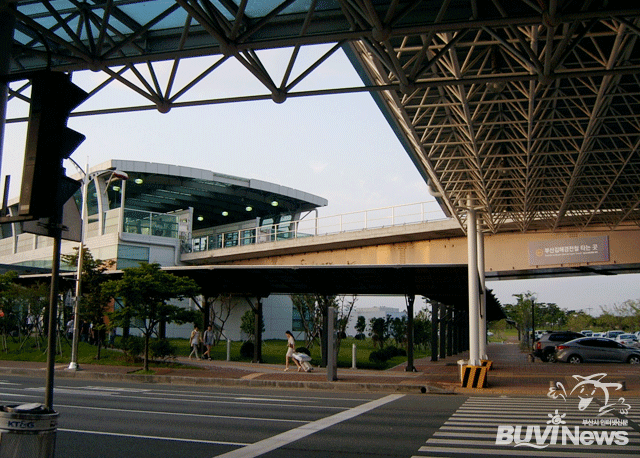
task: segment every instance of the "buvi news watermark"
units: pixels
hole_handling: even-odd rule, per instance
[[[602,381],[608,374],[600,373],[585,377],[577,375],[572,376],[578,382],[568,393],[563,384],[558,382],[548,390],[547,397],[554,399],[561,399],[566,402],[568,397],[575,396],[579,398],[578,411],[584,411],[589,407],[594,399],[602,400],[603,404],[594,418],[586,418],[582,419],[582,425],[568,426],[565,420],[566,412],[561,413],[557,408],[553,413],[548,414],[549,419],[545,425],[498,425],[495,445],[512,445],[516,447],[528,447],[538,449],[543,449],[551,445],[566,445],[570,444],[587,446],[598,445],[625,446],[629,442],[628,431],[614,428],[628,426],[628,419],[624,418],[628,413],[631,407],[622,396],[611,403],[609,390],[622,390],[622,384]],[[602,417],[612,412],[617,417]],[[610,429],[592,429],[596,427],[612,428]]]

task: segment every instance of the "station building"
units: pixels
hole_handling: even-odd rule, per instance
[[[184,253],[266,242],[297,236],[295,225],[297,221],[317,216],[317,207],[327,206],[327,200],[302,191],[263,181],[232,176],[201,169],[157,163],[112,159],[71,177],[87,183],[84,243],[95,259],[114,260],[116,269],[135,267],[142,262],[157,263],[164,267],[185,265],[181,258]],[[0,242],[0,264],[24,271],[51,270],[52,241],[50,237],[25,231],[21,223],[3,224]],[[265,339],[282,339],[286,330],[295,328],[292,303],[287,295],[272,295],[262,299]],[[240,332],[240,318],[250,307],[246,298],[221,296],[212,303],[210,319],[218,326],[223,325],[223,338],[238,340],[245,338]],[[65,207],[64,225],[73,226],[75,210],[76,227],[82,204],[82,191],[77,191],[71,211]],[[167,337],[187,337],[192,326],[167,326]],[[61,254],[73,254],[80,243],[63,240]],[[8,204],[9,215],[17,214],[18,198]],[[186,306],[197,310],[197,304],[190,300]],[[73,267],[61,265],[61,269],[74,270]]]

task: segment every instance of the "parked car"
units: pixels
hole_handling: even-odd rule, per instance
[[[555,357],[557,361],[570,363],[597,362],[612,362],[636,364],[640,364],[640,349],[628,347],[611,339],[606,338],[584,337],[576,339],[557,345]]]
[[[535,343],[533,349],[533,356],[539,358],[545,362],[550,361],[554,361],[555,359],[556,346],[574,339],[582,337],[586,337],[583,334],[571,331],[555,331],[544,335],[537,341]]]
[[[584,330],[580,331],[580,333],[587,337],[591,337],[593,335],[593,331],[591,330]]]
[[[535,340],[537,340],[541,338],[542,336],[551,332],[553,331],[543,330],[536,330],[535,333]]]
[[[615,339],[616,336],[620,334],[624,334],[626,332],[622,330],[609,330],[611,331],[606,331],[604,337],[611,339]]]
[[[616,336],[615,340],[629,347],[638,347],[639,345],[638,339],[635,334],[626,333],[624,334],[620,334]]]
[[[593,337],[604,337],[604,334],[606,333],[600,332],[595,332],[590,336]]]

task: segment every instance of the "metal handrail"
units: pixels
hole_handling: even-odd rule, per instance
[[[252,227],[221,233],[212,233],[208,235],[204,235],[188,243],[192,251],[200,252],[242,245],[258,244],[311,236],[322,236],[327,235],[411,224],[416,224],[429,221],[447,220],[436,201],[415,203],[399,205],[327,216],[321,216]]]

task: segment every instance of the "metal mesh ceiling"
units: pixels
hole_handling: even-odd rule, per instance
[[[94,89],[94,94],[117,80],[149,101],[148,105],[118,108],[122,111],[153,108],[163,111],[179,106],[270,98],[279,103],[290,97],[311,94],[371,91],[412,158],[447,213],[457,218],[463,226],[469,197],[482,213],[482,223],[487,231],[581,229],[603,226],[615,229],[637,228],[640,221],[640,103],[640,47],[640,9],[622,1],[500,0],[389,1],[367,0],[245,1],[218,0],[136,1],[114,0],[84,1],[2,1],[0,16],[6,35],[7,25],[15,26],[10,73],[10,98],[24,101],[27,87],[17,81],[44,67],[67,71],[91,69],[107,74],[105,82]],[[229,59],[238,60],[266,89],[250,97],[185,101],[185,95]],[[295,92],[298,85],[338,49],[346,49],[363,78],[364,85]],[[285,75],[271,75],[258,52],[276,48],[291,50]],[[184,85],[175,85],[181,58],[207,57],[210,65]],[[324,44],[327,50],[312,63],[296,67],[301,47]],[[158,61],[170,61],[171,70],[163,81],[155,67]]]

